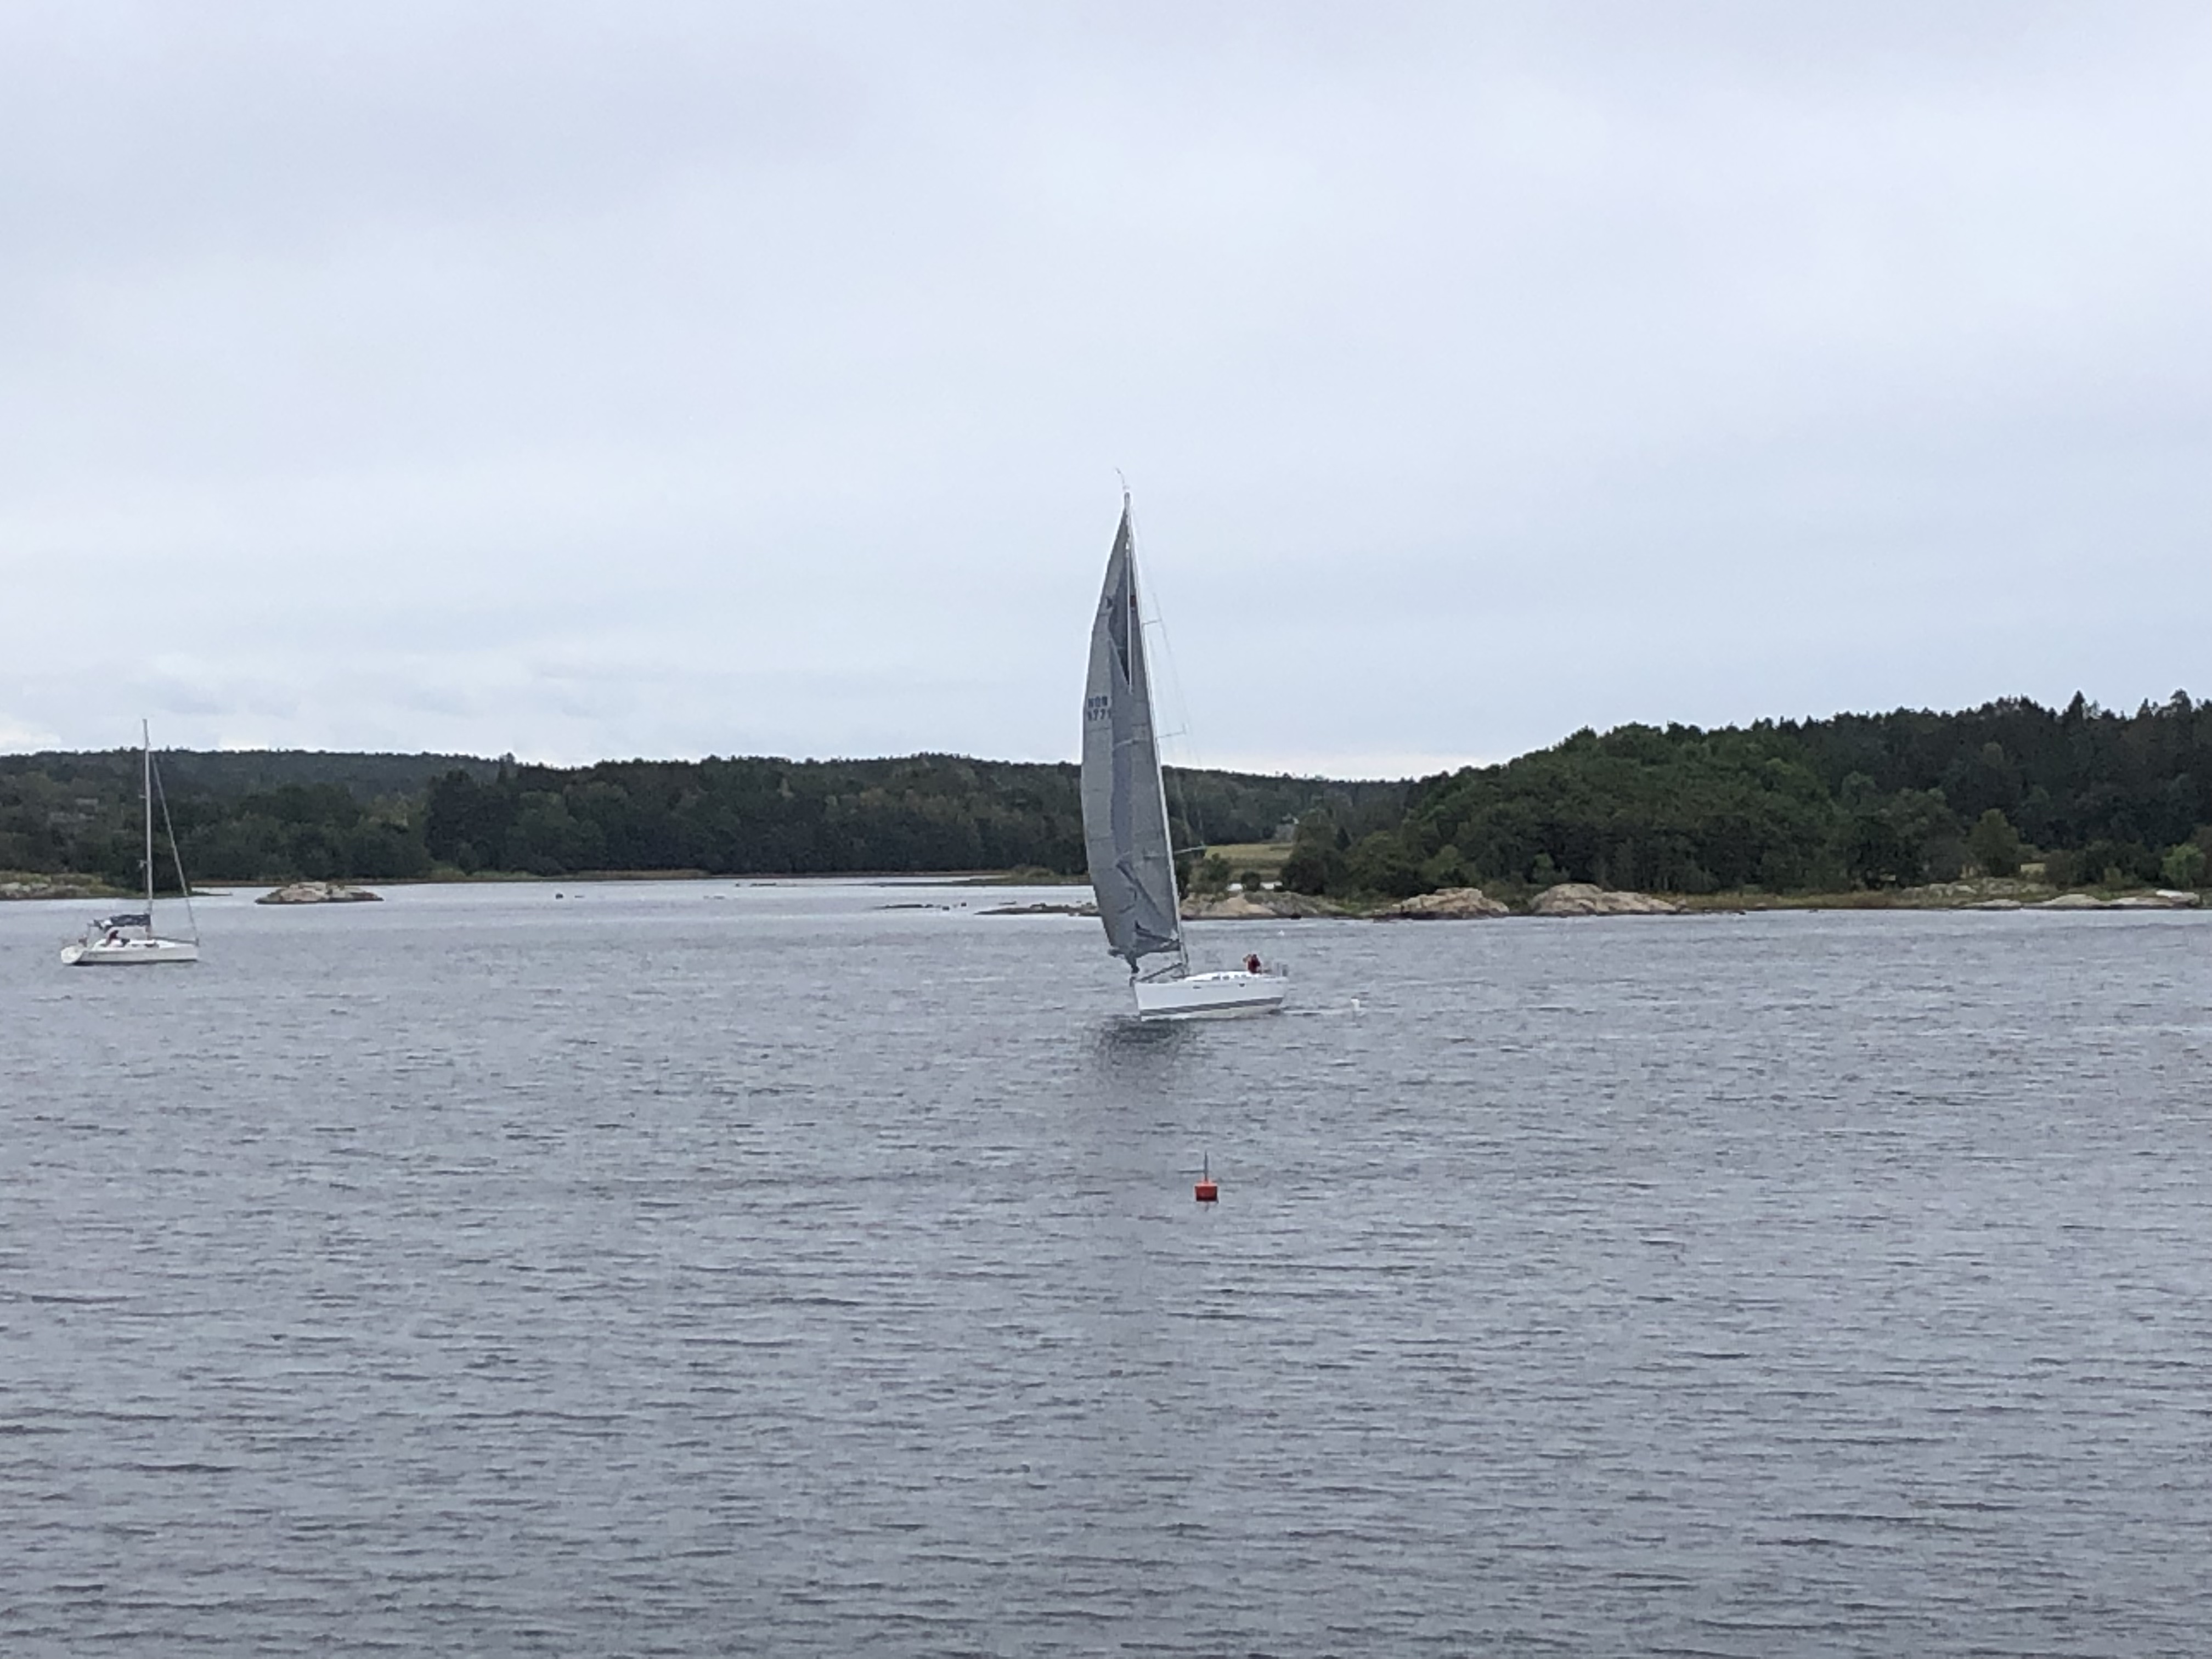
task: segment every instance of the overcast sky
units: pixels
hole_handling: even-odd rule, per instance
[[[107,4],[0,3],[0,748],[117,746],[146,714],[164,744],[458,750],[567,762],[645,754],[1075,756],[1086,635],[1127,472],[1175,677],[1164,714],[1190,762],[1373,775],[1504,757],[1590,726],[2089,696],[2116,705],[2212,682],[2212,8],[2169,4]]]

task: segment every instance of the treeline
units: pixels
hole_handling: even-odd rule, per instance
[[[1322,894],[1403,896],[1453,884],[1540,885],[1566,878],[1683,893],[1754,888],[1779,892],[1902,885],[2039,865],[2055,884],[2202,881],[2212,843],[2212,710],[2181,694],[2124,714],[2075,699],[2061,711],[2014,699],[1953,714],[1909,711],[1707,730],[1680,726],[1581,732],[1549,750],[1407,785],[1171,770],[1168,793],[1179,847],[1266,841],[1297,822],[1286,884]],[[1077,768],[927,755],[886,760],[624,762],[563,769],[472,757],[265,752],[160,756],[167,799],[188,872],[198,880],[400,879],[442,874],[696,871],[719,875],[1039,869],[1073,876],[1084,869]],[[94,876],[127,890],[142,881],[138,754],[0,756],[0,871]]]
[[[311,751],[170,751],[158,755],[163,808],[176,833],[188,872],[196,879],[401,878],[429,874],[434,867],[421,839],[421,805],[431,780],[456,770],[492,776],[500,763],[452,755],[343,754]],[[142,755],[136,749],[112,751],[0,756],[0,869],[57,875],[90,876],[129,891],[143,884]],[[157,810],[157,883],[173,888],[174,877]]]
[[[567,769],[449,756],[360,756],[267,751],[252,755],[169,753],[157,758],[185,868],[195,880],[402,879],[446,872],[562,875],[604,871],[775,874],[1038,869],[1073,876],[1085,867],[1076,768],[927,755],[892,760],[811,762],[766,759],[609,763]],[[142,881],[138,756],[135,750],[0,757],[0,870],[93,875],[126,890]],[[1170,769],[1169,793],[1179,845],[1267,840],[1298,817],[1322,808],[1351,823],[1376,812],[1394,822],[1403,808],[1406,786]]]
[[[1831,890],[1953,880],[1969,872],[2008,876],[2034,860],[2054,884],[2202,882],[2212,839],[2212,708],[2180,694],[2130,714],[2101,709],[2078,695],[2063,711],[2012,698],[1955,714],[1908,711],[1707,730],[1678,725],[1580,732],[1554,747],[1496,766],[1432,777],[1416,785],[1397,823],[1362,827],[1328,810],[1303,818],[1284,880],[1295,890],[1319,894],[1406,896],[1455,884],[1547,884],[1562,879],[1691,894],[1725,890]]]
[[[1077,767],[925,755],[894,760],[809,762],[755,759],[606,763],[582,769],[502,768],[488,781],[455,771],[429,787],[424,817],[424,846],[433,859],[465,872],[495,870],[550,875],[580,871],[695,869],[715,875],[1037,869],[1073,876],[1085,869]],[[1177,844],[1268,840],[1284,825],[1317,808],[1352,814],[1377,797],[1401,805],[1404,785],[1352,783],[1170,769],[1168,790]]]

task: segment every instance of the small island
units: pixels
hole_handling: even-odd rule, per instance
[[[260,905],[295,905],[380,902],[381,894],[335,882],[301,881],[281,886],[255,900]]]

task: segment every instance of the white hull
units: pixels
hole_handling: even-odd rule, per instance
[[[63,965],[120,966],[198,961],[196,924],[192,940],[172,940],[155,934],[156,872],[154,858],[154,814],[159,776],[152,757],[149,732],[142,720],[142,792],[143,805],[144,907],[143,913],[113,915],[91,922],[80,939],[64,947],[59,953]],[[177,864],[177,878],[189,913],[190,895],[172,828],[169,836],[172,854]],[[162,809],[166,823],[168,810],[165,799]]]
[[[1273,1012],[1280,1009],[1287,990],[1286,981],[1278,974],[1231,970],[1190,975],[1180,977],[1136,981],[1133,984],[1138,1016],[1144,1020],[1226,1017]]]
[[[195,942],[155,939],[131,939],[70,945],[61,951],[61,961],[67,965],[118,966],[198,961],[199,949]]]

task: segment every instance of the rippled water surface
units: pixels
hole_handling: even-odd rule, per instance
[[[720,884],[403,890],[382,905],[286,911],[208,901],[198,967],[64,971],[53,951],[88,907],[0,906],[0,1653],[1177,1653],[2203,1655],[2212,1643],[2212,916],[1892,915],[1199,928],[1201,954],[1286,957],[1296,1007],[1275,1019],[1140,1030],[1091,921],[982,918],[976,889]],[[1201,1157],[1223,1182],[1218,1207],[1190,1200]]]

